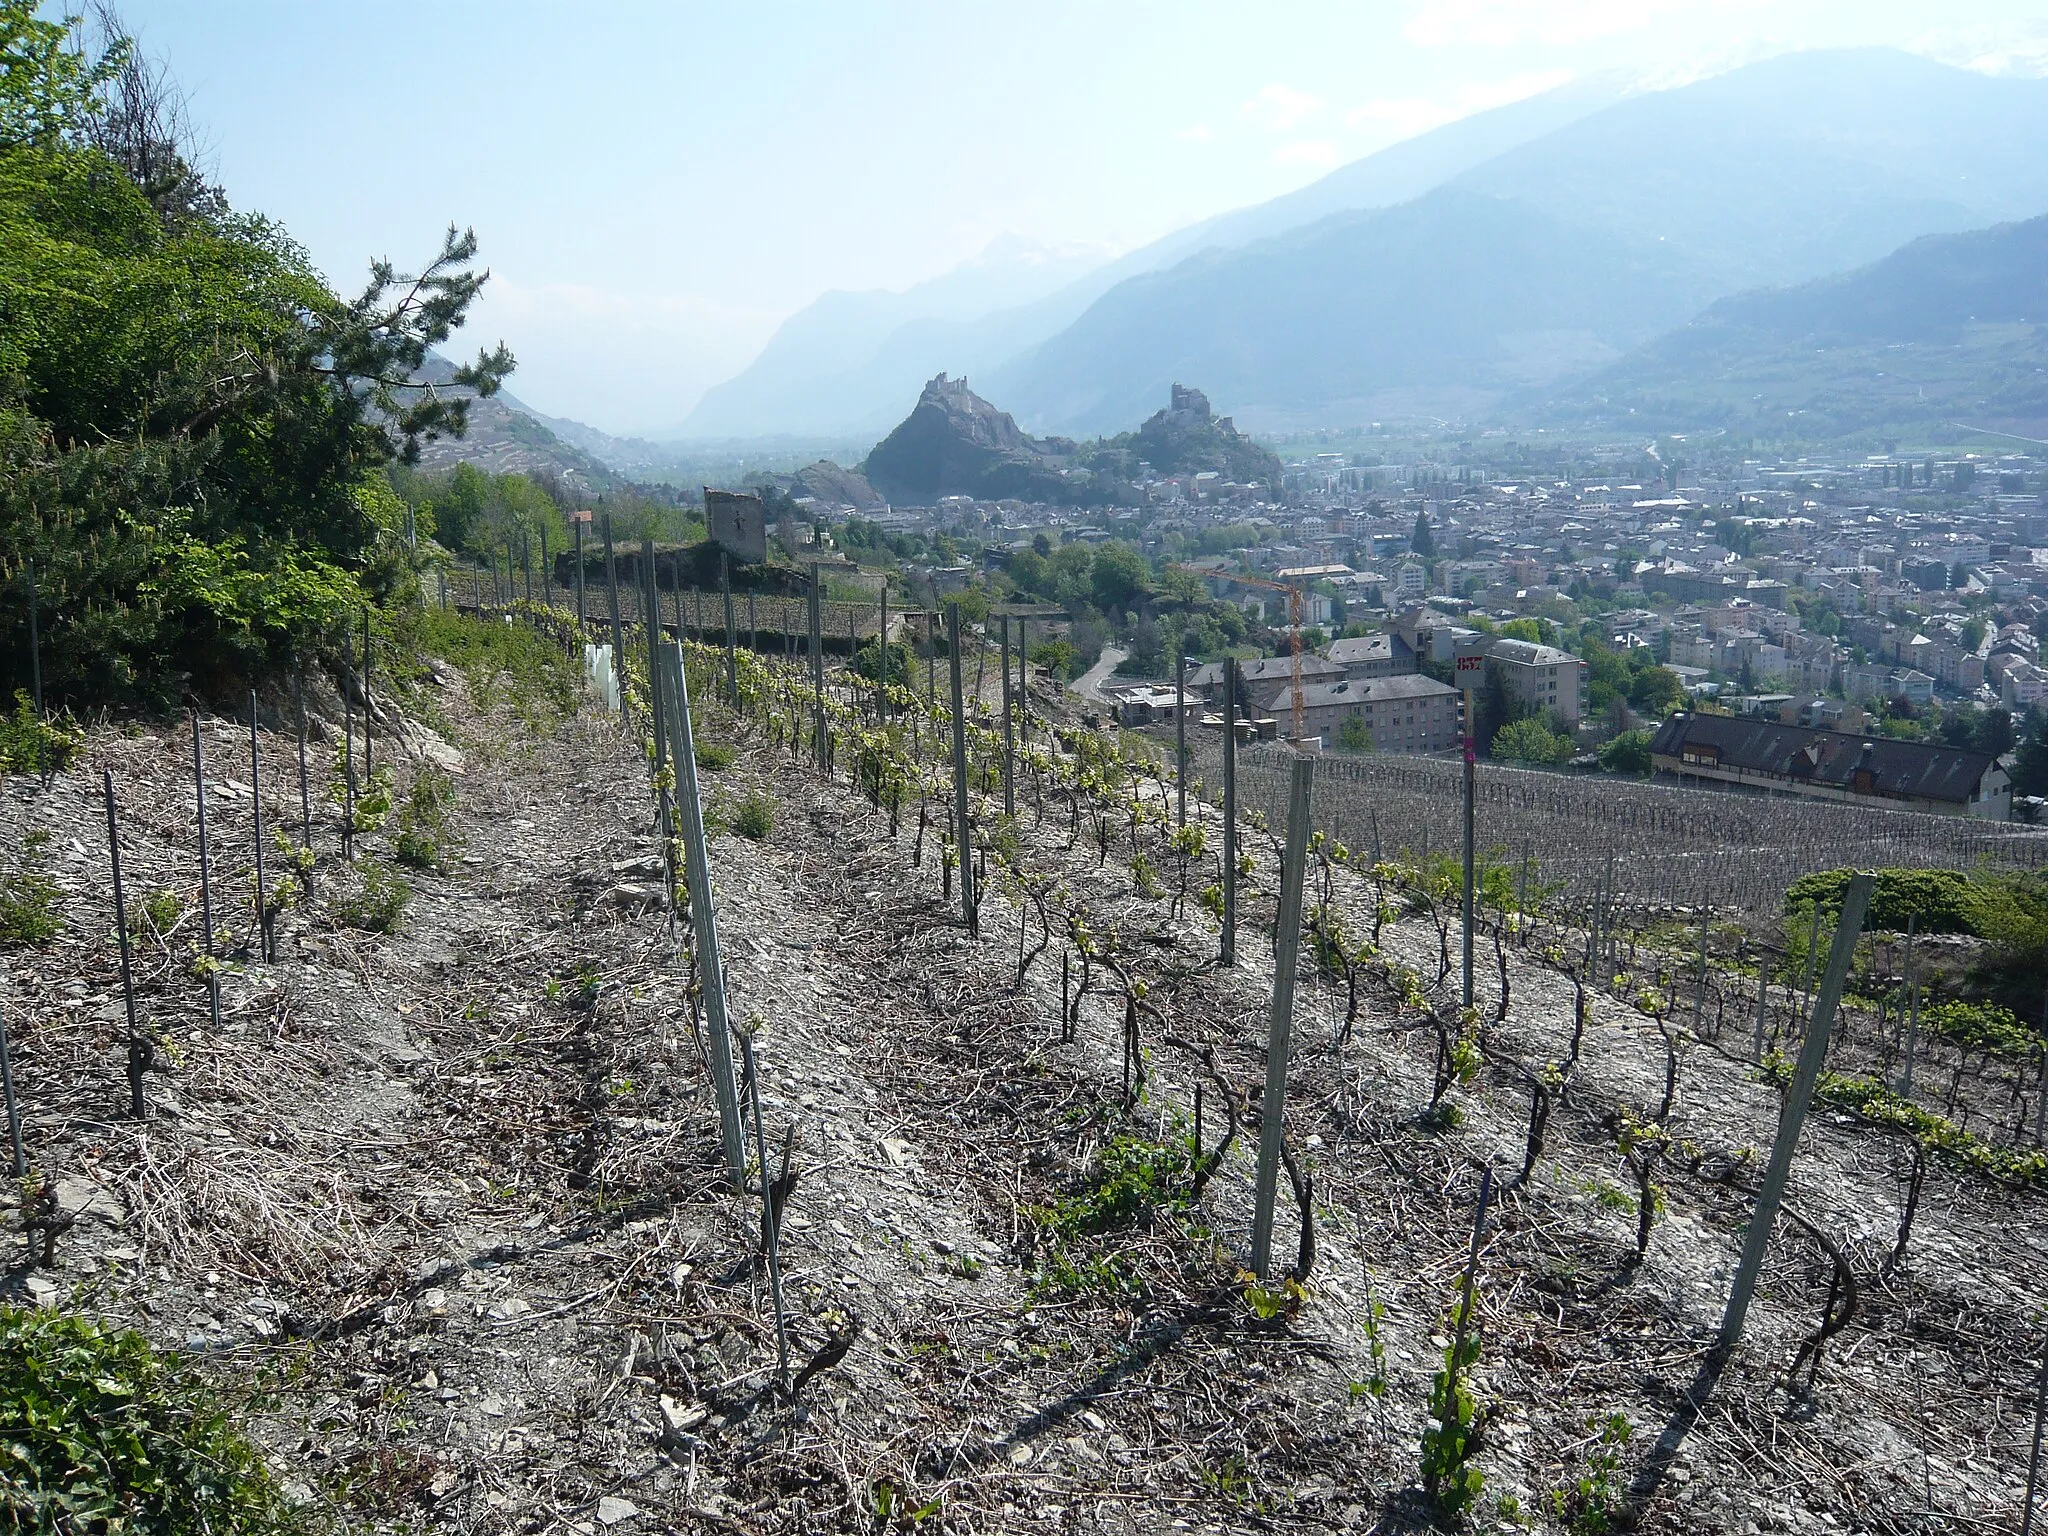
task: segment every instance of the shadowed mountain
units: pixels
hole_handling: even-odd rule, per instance
[[[1749,432],[1790,428],[1806,438],[1957,422],[2025,435],[2048,435],[2048,216],[1963,234],[1924,237],[1859,270],[1786,288],[1760,291],[1725,299],[1537,410],[1517,412],[1546,422],[1607,423],[1624,420],[1640,428],[1720,426]]]
[[[1679,89],[1629,98],[1498,155],[1403,208],[1335,216],[1237,251],[1211,252],[1111,289],[1069,328],[985,380],[1033,430],[1104,431],[1179,377],[1200,376],[1223,406],[1255,429],[1353,423],[1378,415],[1475,415],[1511,388],[1600,366],[1719,296],[1857,266],[1920,234],[1958,230],[2048,209],[2048,81],[1996,79],[1883,49],[1789,55]]]

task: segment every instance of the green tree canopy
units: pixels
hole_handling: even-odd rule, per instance
[[[277,225],[211,204],[167,218],[123,163],[91,144],[93,94],[109,76],[50,33],[27,0],[0,0],[0,316],[0,687],[9,691],[28,682],[28,564],[34,563],[46,690],[58,701],[161,700],[240,683],[311,649],[361,601],[385,599],[411,577],[382,478],[387,463],[417,459],[423,441],[464,431],[470,395],[492,393],[513,364],[501,347],[456,372],[456,395],[413,382],[427,355],[459,327],[483,282],[473,236],[450,229],[436,258],[410,276],[380,261],[356,300],[339,300]]]

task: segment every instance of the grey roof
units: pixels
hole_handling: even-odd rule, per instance
[[[1720,765],[1848,791],[1858,768],[1873,771],[1875,795],[1968,803],[1996,761],[1991,754],[1937,745],[1780,724],[1751,717],[1681,712],[1665,722],[1652,741],[1655,756],[1678,758],[1686,748],[1714,747]]]
[[[1284,687],[1292,682],[1292,656],[1283,656],[1238,662],[1241,675],[1247,685],[1278,684]],[[1339,664],[1305,651],[1300,658],[1303,680],[1337,676],[1344,670]],[[1220,687],[1223,679],[1222,663],[1210,663],[1201,667],[1191,675],[1188,685],[1199,688]]]
[[[1395,634],[1383,632],[1364,636],[1340,639],[1331,643],[1327,649],[1328,660],[1341,665],[1352,665],[1401,658],[1412,658],[1414,652],[1405,639]]]
[[[1420,673],[1378,678],[1315,683],[1305,683],[1302,691],[1304,708],[1312,708],[1353,703],[1376,704],[1457,698],[1457,690]],[[1291,687],[1282,690],[1272,707],[1291,706]]]

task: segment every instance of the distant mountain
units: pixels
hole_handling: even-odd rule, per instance
[[[745,437],[778,434],[862,435],[885,428],[904,395],[937,370],[927,364],[935,352],[941,364],[959,366],[946,354],[960,349],[952,341],[989,315],[1013,311],[1061,290],[1104,262],[1100,254],[1059,253],[1009,236],[994,242],[977,259],[904,291],[828,292],[786,320],[747,370],[708,391],[678,431],[689,438]]]
[[[1062,333],[982,377],[1033,431],[1106,431],[1179,377],[1200,376],[1217,399],[1255,429],[1348,424],[1380,416],[1471,416],[1516,387],[1601,366],[1719,296],[1860,265],[1918,234],[1958,230],[2048,209],[2048,81],[1992,78],[1883,49],[1789,55],[1676,90],[1626,98],[1486,160],[1410,204],[1382,212],[1339,214],[1235,251],[1208,252],[1113,287]]]
[[[1062,330],[1118,282],[1162,268],[1205,249],[1239,247],[1340,211],[1388,206],[1408,200],[1489,158],[1605,107],[1625,94],[1620,78],[1602,75],[1478,114],[1424,133],[1336,170],[1303,189],[1188,226],[1116,259],[1058,258],[1017,243],[1000,243],[976,261],[902,293],[829,293],[789,318],[747,370],[709,391],[681,428],[682,436],[738,437],[779,433],[854,435],[885,430],[906,394],[939,371],[974,377],[1012,359]]]
[[[1357,421],[1385,415],[1467,415],[1502,391],[1611,359],[1696,312],[1716,291],[1713,273],[1679,247],[1585,229],[1522,203],[1446,190],[1390,210],[1335,216],[1298,233],[1237,251],[1210,253],[1120,286],[1020,367],[999,371],[993,386],[1037,424],[1083,432],[1136,415],[1180,378],[1201,377],[1221,399],[1256,403],[1262,426],[1314,420],[1334,409]]]
[[[1528,415],[1531,420],[1592,425],[1625,421],[1639,430],[1718,427],[1747,431],[1793,430],[1811,440],[1877,430],[1966,424],[2048,437],[2048,216],[1963,234],[1924,237],[1855,272],[1785,288],[1748,293],[1717,302],[1689,323],[1651,342]]]

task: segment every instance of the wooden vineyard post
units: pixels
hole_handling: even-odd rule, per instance
[[[1002,780],[1006,816],[1014,819],[1016,812],[1014,785],[1014,744],[1012,679],[1010,669],[1010,618],[1006,613],[1001,620],[1001,664],[1002,682],[1001,693],[1003,749]]]
[[[538,531],[541,548],[542,601],[545,606],[552,607],[552,567],[550,563],[546,528],[544,523]]]
[[[1019,698],[1019,726],[1022,739],[1028,744],[1030,724],[1028,642],[1028,617],[1020,615],[1018,623],[1018,676]]]
[[[1738,1344],[1782,1200],[1798,1138],[1826,1055],[1829,1037],[1874,885],[1872,875],[1858,871],[1848,882],[1829,960],[1790,1087],[1744,1243],[1741,1258],[1714,1351],[1724,1359]]]
[[[1770,961],[1767,951],[1759,954],[1759,992],[1752,1055],[1752,1062],[1760,1064],[1763,1057],[1767,1018]]]
[[[295,676],[296,743],[298,764],[298,775],[302,813],[302,846],[310,857],[312,851],[309,778],[307,760],[307,725],[304,701],[304,673],[301,665]],[[307,863],[308,886],[310,890],[311,860]]]
[[[670,738],[671,758],[679,791],[677,797],[699,977],[704,1004],[707,1041],[728,1181],[736,1188],[743,1184],[746,1160],[743,1132],[733,1067],[726,990],[710,877],[694,753],[694,744],[682,649],[678,642],[664,647],[661,659],[662,682],[675,716]]]
[[[1262,1283],[1270,1276],[1271,1244],[1282,1143],[1285,1134],[1284,1113],[1290,1051],[1295,975],[1299,944],[1301,899],[1304,879],[1314,760],[1303,752],[1292,762],[1285,850],[1275,942],[1275,974],[1257,1164],[1250,1267]]]
[[[1223,906],[1219,961],[1222,966],[1234,966],[1236,955],[1237,858],[1236,783],[1236,720],[1237,670],[1235,657],[1226,657],[1222,664],[1225,697],[1223,715],[1223,769],[1222,888]]]
[[[878,679],[876,691],[876,715],[878,723],[886,721],[890,713],[887,697],[890,673],[888,587],[886,572],[881,579],[878,643]]]
[[[1177,829],[1184,829],[1186,822],[1186,787],[1188,760],[1185,725],[1185,674],[1186,664],[1185,641],[1183,637],[1176,640],[1175,685]]]
[[[656,666],[663,648],[657,579],[654,566],[654,540],[649,534],[642,543],[645,566],[641,588],[648,650],[650,719],[654,750],[654,764],[657,771],[665,760],[668,723],[661,690],[653,686]],[[666,782],[657,782],[657,822],[665,847],[673,835],[672,798]],[[673,903],[669,922],[673,925]]]
[[[948,608],[947,619],[952,725],[951,729],[955,809],[956,853],[959,863],[963,915],[971,934],[978,937],[978,914],[974,884],[964,717],[963,683],[959,635],[959,607],[957,603]]]
[[[130,1090],[130,1115],[137,1120],[145,1119],[147,1108],[143,1088],[144,1075],[153,1061],[153,1044],[142,1035],[138,1025],[133,985],[131,956],[120,861],[116,802],[111,769],[103,769],[103,785],[123,994],[127,1025],[127,1073]]]
[[[1708,905],[1703,894],[1700,904],[1698,935],[1696,993],[1692,1032],[1695,1039],[1700,1038],[1703,1025],[1703,1016],[1707,979],[1708,943],[1709,934]]]

